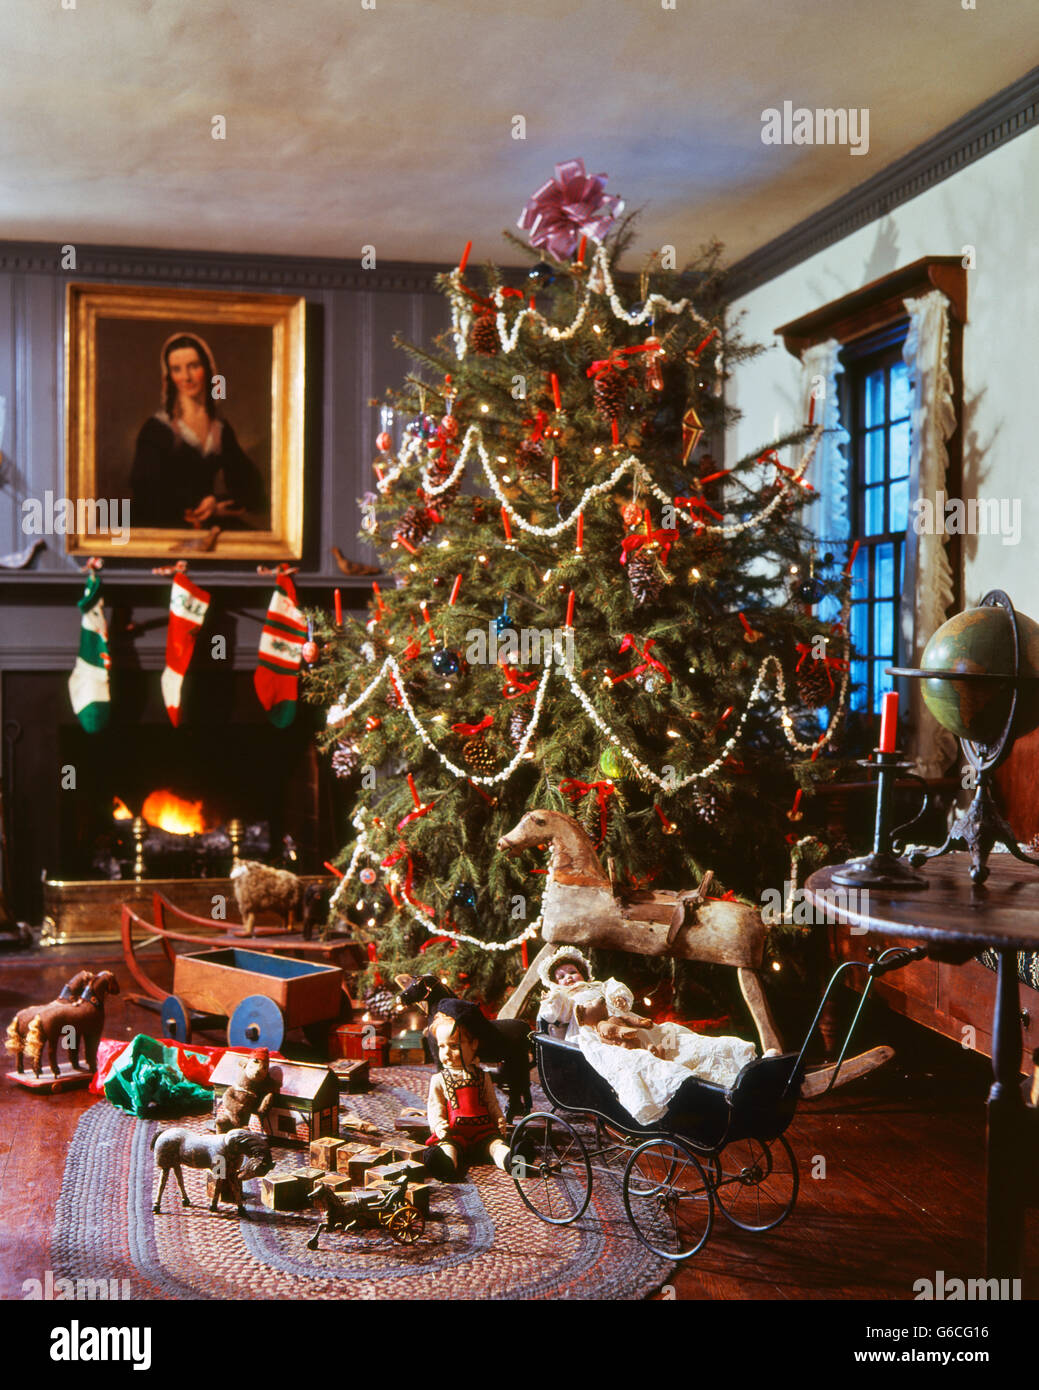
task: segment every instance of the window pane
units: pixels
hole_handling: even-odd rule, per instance
[[[868,650],[869,634],[869,609],[867,604],[853,604],[851,611],[851,633],[852,645],[856,652],[862,652]]]
[[[890,493],[890,530],[901,532],[906,530],[908,522],[908,479],[904,478],[891,484]]]
[[[840,620],[841,606],[840,600],[834,595],[825,595],[820,601],[817,608],[817,614],[821,623],[834,623]]]
[[[862,661],[853,661],[851,665],[851,679],[853,688],[850,699],[850,707],[856,711],[862,711],[866,709],[868,700],[867,671],[867,663]]]
[[[852,571],[852,598],[857,600],[866,599],[868,590],[869,556],[868,549],[860,546],[855,558]]]
[[[878,429],[864,437],[865,481],[866,485],[881,483],[884,477],[884,433],[882,429]]]
[[[873,618],[874,644],[873,650],[875,655],[883,657],[889,664],[892,658],[894,634],[893,617],[893,611],[890,603],[879,603],[875,606]]]
[[[901,594],[904,589],[905,583],[904,569],[905,571],[905,546],[900,543],[898,547],[899,557],[899,591]]]
[[[875,547],[874,593],[876,597],[892,598],[894,591],[894,552],[892,543],[886,543]]]
[[[890,433],[890,476],[894,478],[907,476],[909,471],[910,453],[910,428],[909,421],[892,426]]]
[[[881,486],[866,489],[864,496],[865,522],[865,535],[874,535],[882,533],[887,529],[884,524],[885,500],[884,490]]]
[[[865,428],[882,424],[885,418],[885,403],[884,380],[885,374],[883,369],[878,369],[867,376],[864,383],[865,401]]]
[[[885,667],[891,664],[890,658],[886,658],[882,661],[876,662],[874,666],[874,684],[875,712],[880,713],[880,698],[882,694],[893,689],[894,678],[885,671]]]
[[[910,408],[910,393],[908,368],[904,362],[900,362],[893,365],[890,372],[890,389],[891,393],[890,414],[892,420],[896,420],[908,415]]]

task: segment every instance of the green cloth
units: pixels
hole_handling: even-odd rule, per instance
[[[198,1085],[185,1079],[177,1064],[177,1051],[146,1035],[137,1035],[120,1056],[104,1086],[105,1097],[120,1108],[142,1118],[156,1110],[197,1111],[211,1109],[213,1094],[208,1087]]]

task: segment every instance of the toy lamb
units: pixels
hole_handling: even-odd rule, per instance
[[[242,861],[234,866],[230,876],[234,884],[235,896],[245,929],[243,934],[251,937],[254,933],[256,914],[267,909],[280,915],[288,930],[294,931],[297,917],[302,921],[303,885],[300,879],[289,871],[272,868],[255,861]]]

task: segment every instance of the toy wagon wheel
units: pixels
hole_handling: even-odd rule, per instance
[[[170,994],[163,1000],[160,1011],[163,1035],[179,1042],[190,1042],[192,1034],[191,1019],[190,1013],[182,1001],[177,996]]]
[[[786,1219],[795,1204],[799,1188],[799,1177],[796,1159],[786,1137],[780,1137],[769,1145],[751,1137],[730,1143],[713,1161],[716,1200],[723,1214],[735,1226],[750,1233],[773,1229]]]
[[[575,1129],[559,1115],[537,1112],[524,1118],[516,1127],[511,1142],[512,1156],[509,1169],[523,1203],[542,1220],[553,1225],[571,1224],[584,1214],[590,1200],[592,1185],[591,1167],[586,1147]]]
[[[252,1048],[265,1047],[272,1051],[280,1050],[285,1032],[284,1018],[278,1005],[266,996],[252,995],[241,1000],[235,1008],[229,1019],[227,1033],[229,1046]]]
[[[399,1243],[408,1245],[414,1244],[424,1231],[425,1222],[420,1212],[415,1207],[405,1204],[396,1209],[391,1215],[388,1224],[389,1233],[393,1239]]]
[[[694,1255],[708,1239],[713,1223],[712,1185],[695,1154],[680,1140],[651,1139],[637,1148],[629,1159],[623,1182],[623,1199],[628,1218],[639,1240],[657,1255],[672,1261],[682,1261]]]

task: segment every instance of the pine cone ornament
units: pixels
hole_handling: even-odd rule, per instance
[[[454,462],[441,459],[430,464],[427,471],[428,480],[431,486],[438,486],[443,483],[453,470]],[[446,490],[434,494],[431,500],[435,507],[444,508],[454,501],[461,489],[461,474]]]
[[[623,373],[608,367],[596,376],[593,394],[595,408],[607,420],[618,418],[621,414],[626,403],[627,389],[627,381]]]
[[[664,577],[654,556],[637,551],[629,557],[627,564],[629,586],[638,604],[655,602],[664,587]]]
[[[547,476],[544,443],[540,440],[526,439],[521,442],[517,451],[517,467],[521,478],[540,478],[544,480]]]
[[[332,755],[331,764],[333,772],[337,777],[342,778],[349,777],[359,764],[359,750],[349,741],[343,740],[338,743]]]
[[[364,996],[364,1004],[369,1013],[381,1018],[387,1018],[395,1011],[396,997],[393,992],[384,987],[375,987],[367,991]]]
[[[500,352],[500,340],[493,311],[479,316],[472,325],[468,338],[468,345],[471,351],[481,356],[494,357]]]
[[[497,760],[493,750],[483,737],[477,736],[468,740],[463,744],[462,753],[463,758],[467,765],[480,774],[486,774],[496,770]]]
[[[515,708],[511,713],[508,725],[508,735],[514,747],[518,748],[532,717],[532,710],[528,709]],[[528,750],[533,742],[533,738],[528,746]]]
[[[425,509],[411,505],[397,520],[393,534],[395,540],[405,542],[413,546],[417,546],[429,535],[432,528],[432,524]]]
[[[806,707],[813,709],[828,703],[833,696],[833,686],[825,662],[814,658],[809,658],[796,673],[796,681],[799,698]]]

